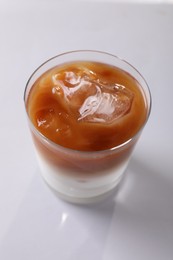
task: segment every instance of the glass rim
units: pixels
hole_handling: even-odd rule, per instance
[[[147,82],[140,72],[132,65],[124,59],[117,56],[108,52],[101,51],[95,50],[87,50],[83,49],[85,50],[76,50],[64,52],[57,55],[53,56],[42,63],[38,66],[30,76],[25,86],[23,99],[24,98],[25,109],[27,116],[29,122],[31,126],[33,131],[42,139],[48,144],[52,146],[56,149],[60,149],[67,153],[79,153],[83,155],[90,155],[107,153],[114,152],[117,150],[121,149],[132,142],[140,133],[146,124],[149,118],[151,111],[152,101],[151,92]],[[148,100],[145,96],[145,98],[147,101],[147,111],[146,118],[143,124],[137,132],[129,139],[122,143],[118,145],[108,149],[98,150],[88,151],[82,150],[78,150],[66,147],[56,143],[51,140],[44,135],[35,127],[30,118],[26,107],[27,96],[26,95],[28,86],[31,80],[36,73],[38,71],[45,65],[49,63],[51,61],[59,57],[75,53],[87,53],[87,52],[91,53],[95,53],[103,55],[106,55],[116,59],[122,62],[133,69],[141,78],[144,82],[146,86],[146,88],[148,92]],[[143,91],[145,91],[142,85],[140,84],[141,87]]]

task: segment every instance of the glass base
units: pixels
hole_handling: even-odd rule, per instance
[[[86,198],[82,197],[78,197],[70,196],[64,193],[59,192],[59,191],[54,189],[45,179],[43,179],[46,184],[56,197],[57,197],[65,201],[66,202],[81,205],[89,205],[102,202],[109,198],[110,197],[114,195],[115,197],[119,189],[122,179],[122,177],[117,184],[116,182],[116,185],[106,192],[96,196],[92,197],[88,197]]]
[[[100,175],[96,175],[96,178],[90,175],[82,179],[75,177],[70,177],[66,172],[60,173],[60,169],[56,168],[51,165],[46,163],[37,153],[38,160],[40,167],[42,176],[45,181],[58,197],[62,198],[62,199],[72,203],[83,204],[93,203],[102,200],[108,196],[109,196],[112,191],[118,186],[122,179],[128,162],[124,163],[117,169],[112,169],[110,172],[106,170],[105,174]]]

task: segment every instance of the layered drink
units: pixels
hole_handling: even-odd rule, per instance
[[[29,80],[25,94],[25,102],[37,155],[43,176],[49,185],[67,199],[76,202],[83,202],[108,192],[118,184],[127,166],[132,150],[147,119],[149,114],[150,106],[149,100],[150,96],[149,91],[143,88],[144,80],[127,62],[124,70],[123,66],[124,62],[111,55],[103,53],[85,51],[82,59],[82,52],[75,52],[64,54],[65,57],[71,56],[63,60],[63,56],[58,56],[47,62],[35,72]],[[134,75],[127,70],[128,67],[135,71]],[[110,62],[105,61],[103,56],[111,58]],[[120,62],[121,66],[117,63]]]

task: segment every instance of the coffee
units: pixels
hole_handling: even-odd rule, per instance
[[[64,147],[81,151],[94,151],[110,149],[122,144],[134,136],[139,130],[146,119],[147,113],[145,97],[139,84],[136,79],[126,72],[116,67],[106,64],[95,62],[84,62],[77,62],[64,64],[53,68],[44,73],[33,85],[30,91],[27,101],[27,108],[30,119],[39,132],[53,142]]]
[[[140,74],[129,64],[110,54],[94,51],[75,51],[59,55],[49,60],[43,64],[33,73],[28,82],[25,92],[25,104],[32,136],[35,144],[35,149],[42,175],[51,188],[58,192],[59,195],[65,199],[72,202],[83,203],[91,202],[109,194],[109,192],[119,184],[127,167],[133,149],[148,118],[150,110],[150,94],[147,84]]]

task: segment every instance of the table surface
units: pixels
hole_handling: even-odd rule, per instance
[[[0,166],[0,260],[46,260],[50,259],[77,260],[144,260],[148,259],[167,260],[173,260],[173,116],[172,111],[173,89],[173,4],[117,3],[113,1],[44,1],[10,1],[0,1],[0,69],[1,73],[0,100],[0,150],[1,155]],[[151,89],[153,103],[151,116],[136,147],[127,171],[125,179],[118,194],[109,198],[106,202],[91,206],[77,206],[66,203],[57,198],[44,183],[41,177],[33,151],[33,146],[28,128],[24,107],[23,94],[26,82],[32,72],[46,59],[60,53],[78,49],[93,49],[109,52],[125,59],[135,66],[143,74]]]

